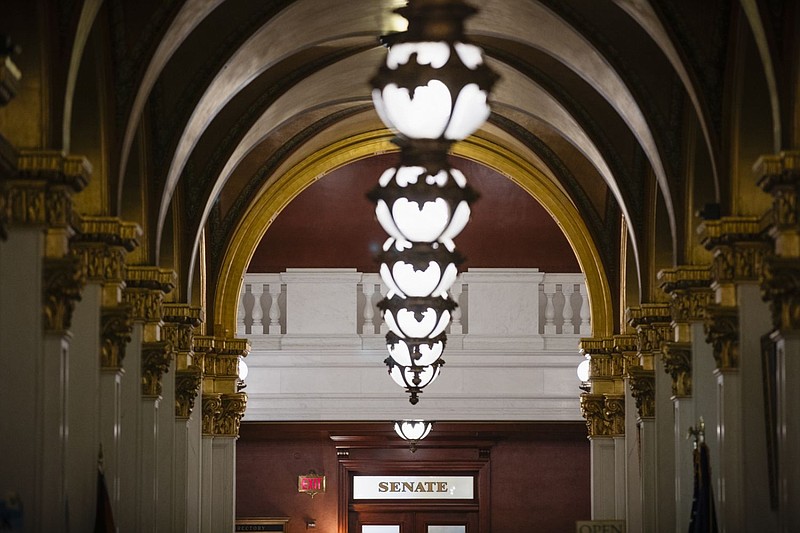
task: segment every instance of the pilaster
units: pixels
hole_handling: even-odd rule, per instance
[[[764,337],[763,355],[767,405],[767,437],[772,503],[777,507],[780,532],[792,531],[800,521],[800,423],[797,419],[797,407],[800,403],[800,213],[798,203],[800,188],[800,152],[792,151],[761,157],[754,167],[761,188],[774,199],[763,220],[773,246],[773,254],[766,256],[761,283],[762,297],[770,306],[772,332]]]

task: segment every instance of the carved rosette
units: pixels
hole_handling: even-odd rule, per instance
[[[620,436],[624,435],[624,420],[625,416],[624,399],[623,395],[597,394],[583,393],[581,397],[581,409],[582,415],[586,420],[587,428],[590,438],[603,438]]]
[[[631,393],[636,402],[637,412],[640,419],[647,418],[651,418],[655,416],[655,375],[654,371],[635,367],[630,369],[629,382]]]
[[[704,324],[706,335],[706,341],[713,346],[713,352],[718,370],[728,370],[737,369],[739,365],[739,323],[738,308],[716,305],[710,305],[707,309],[707,314]]]
[[[179,419],[187,419],[190,417],[194,407],[194,403],[200,388],[203,377],[202,371],[199,367],[191,366],[183,370],[176,371],[175,415]]]
[[[161,397],[162,385],[161,380],[164,373],[168,372],[173,355],[170,343],[165,341],[158,342],[146,342],[142,344],[142,395],[146,397]]]
[[[247,401],[247,395],[242,392],[237,393],[225,394],[221,395],[221,410],[215,422],[215,436],[238,437],[241,419],[244,415]]]
[[[216,423],[217,417],[222,413],[222,394],[218,393],[206,393],[204,392],[202,396],[202,413],[203,417],[202,422],[202,432],[204,436],[213,436],[215,433]]]
[[[672,390],[673,396],[677,398],[688,397],[692,396],[692,386],[691,343],[668,342],[663,345],[665,349],[662,353],[662,361],[665,367],[665,371],[672,377]]]
[[[106,370],[114,370],[119,371],[122,367],[126,346],[130,342],[133,325],[130,315],[130,308],[123,304],[111,307],[102,307],[101,312],[101,369]]]
[[[59,258],[46,258],[44,262],[42,299],[43,297],[43,314],[45,331],[53,333],[63,333],[70,328],[72,315],[76,302],[80,300],[81,294],[85,281],[79,262],[73,257],[67,256]]]

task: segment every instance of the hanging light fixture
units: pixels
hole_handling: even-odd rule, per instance
[[[384,124],[396,133],[395,143],[400,147],[400,164],[386,170],[368,196],[375,204],[376,218],[389,236],[378,256],[381,277],[389,292],[379,306],[388,327],[387,346],[390,356],[385,360],[392,378],[409,393],[411,403],[416,404],[423,389],[438,376],[444,363],[441,357],[446,343],[446,329],[456,306],[447,293],[456,278],[462,258],[455,250],[454,238],[463,230],[471,214],[471,205],[478,197],[461,171],[450,166],[447,154],[452,143],[464,139],[476,131],[490,115],[489,93],[498,76],[484,63],[482,50],[464,39],[464,20],[477,11],[460,0],[409,0],[408,5],[394,11],[408,20],[408,30],[381,38],[389,48],[386,60],[372,80],[372,97],[377,112]]]
[[[401,420],[394,422],[394,429],[398,436],[411,443],[410,449],[413,454],[416,451],[418,442],[425,438],[430,432],[432,428],[433,422],[421,420]]]

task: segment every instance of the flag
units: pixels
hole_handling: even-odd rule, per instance
[[[701,440],[696,445],[694,451],[694,491],[689,528],[689,533],[717,533],[718,530],[712,490],[710,467],[709,451],[707,445]]]
[[[116,533],[116,528],[113,516],[113,513],[102,467],[102,465],[98,465],[97,482],[97,492],[96,511],[94,533]]]

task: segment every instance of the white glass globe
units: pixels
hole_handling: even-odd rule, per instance
[[[589,359],[586,359],[580,363],[577,368],[577,376],[581,382],[585,382],[589,381],[590,375],[590,363]]]
[[[422,420],[404,420],[393,423],[395,431],[402,439],[410,441],[418,441],[423,439],[430,433],[433,423]]]
[[[444,342],[441,340],[430,344],[426,343],[415,343],[417,353],[413,354],[413,347],[408,345],[403,339],[398,339],[395,343],[387,345],[390,356],[397,364],[404,367],[417,366],[426,366],[431,365],[435,362],[442,356],[444,348]],[[419,357],[415,360],[414,355]]]

